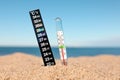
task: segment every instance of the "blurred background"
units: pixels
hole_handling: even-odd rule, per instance
[[[55,53],[58,53],[57,43],[56,28],[54,19],[59,16],[62,20],[64,31],[65,43],[67,47],[68,55],[68,56],[72,57],[73,56],[87,56],[91,55],[108,54],[119,55],[120,53],[120,4],[120,0],[59,0],[61,1],[54,0],[50,1],[46,0],[30,0],[32,1],[24,0],[2,0],[0,3],[0,54],[3,55],[12,53],[17,52],[22,52],[34,55],[40,56],[40,54],[35,34],[33,28],[31,20],[29,15],[29,11],[37,9],[40,9],[41,13],[44,23],[48,36],[51,45],[54,53],[55,55],[59,55]]]

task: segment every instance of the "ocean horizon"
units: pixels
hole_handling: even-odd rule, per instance
[[[86,56],[90,56],[105,55],[120,55],[120,47],[114,48],[116,47],[111,48],[113,47],[67,47],[67,56],[70,57],[75,57]],[[40,52],[39,47],[0,47],[0,56],[2,56],[12,54],[18,52],[19,52],[32,55],[35,56],[41,57],[41,53]],[[59,53],[59,51],[57,47],[52,47],[52,51],[55,58],[55,59],[59,59],[60,58]]]

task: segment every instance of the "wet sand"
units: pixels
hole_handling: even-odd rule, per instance
[[[120,80],[120,56],[106,55],[102,55],[90,57],[85,57],[69,58],[68,61],[68,65],[66,66],[61,65],[61,64],[60,60],[56,60],[56,65],[54,66],[49,66],[45,67],[41,65],[43,65],[43,63],[42,59],[43,58],[34,56],[21,53],[15,53],[13,54],[4,56],[0,56],[0,80]]]

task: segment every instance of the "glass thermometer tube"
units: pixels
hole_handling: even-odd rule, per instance
[[[58,44],[60,56],[61,60],[63,65],[67,65],[67,55],[66,48],[64,42],[63,30],[62,25],[62,21],[58,16],[55,20],[56,24],[57,34]]]

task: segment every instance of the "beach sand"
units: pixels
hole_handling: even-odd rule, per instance
[[[46,67],[42,66],[43,64],[42,58],[34,56],[21,53],[14,53],[14,54],[3,56],[0,57],[0,80],[120,80],[120,56],[106,55],[102,55],[90,57],[85,57],[69,58],[68,61],[68,65],[66,66],[61,65],[61,64],[60,60],[56,60],[56,65],[54,66],[48,66]]]

